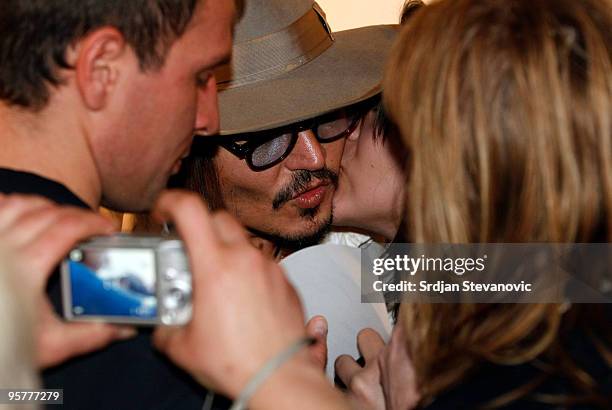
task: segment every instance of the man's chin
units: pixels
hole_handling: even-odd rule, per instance
[[[123,192],[113,193],[116,195],[109,195],[101,197],[101,206],[113,211],[131,213],[140,213],[149,211],[153,206],[163,188],[154,190],[138,191],[134,190],[131,192]]]
[[[283,250],[294,251],[307,247],[319,244],[330,231],[332,216],[330,215],[327,219],[319,221],[318,222],[315,227],[309,226],[307,231],[291,233],[268,233],[259,231],[255,229],[249,229],[256,235],[270,241]],[[311,225],[314,221],[310,221]]]

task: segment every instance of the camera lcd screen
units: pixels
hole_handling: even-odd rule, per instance
[[[73,316],[106,316],[151,319],[155,318],[157,314],[156,279],[155,254],[151,249],[105,249],[101,250],[89,249],[72,253],[69,259],[70,283],[72,304],[71,308]]]

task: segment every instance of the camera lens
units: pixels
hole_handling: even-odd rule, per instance
[[[168,290],[164,297],[164,305],[168,310],[172,310],[180,308],[184,306],[188,302],[189,292],[181,287],[175,286]]]

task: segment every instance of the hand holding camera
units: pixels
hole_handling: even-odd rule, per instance
[[[93,235],[110,234],[114,229],[111,222],[92,212],[70,207],[60,207],[45,199],[31,196],[15,195],[8,197],[0,194],[0,259],[5,269],[18,277],[21,287],[27,294],[29,300],[35,301],[37,317],[35,328],[37,348],[37,363],[39,367],[44,368],[58,364],[71,357],[100,349],[113,341],[128,338],[136,335],[134,329],[127,327],[118,327],[101,323],[66,323],[57,317],[45,293],[46,284],[56,265],[75,243]]]
[[[305,335],[302,309],[297,295],[288,282],[279,266],[265,257],[250,244],[244,230],[236,220],[224,212],[210,214],[205,205],[197,195],[174,191],[163,193],[157,204],[156,213],[162,219],[172,221],[183,239],[189,256],[194,280],[193,297],[193,318],[186,327],[161,327],[156,330],[155,344],[180,366],[186,369],[203,384],[232,397],[236,397],[250,378],[258,371],[265,362]],[[292,360],[306,363],[301,370],[305,375],[311,369],[324,380],[323,376],[312,362],[306,350]],[[284,306],[281,311],[274,306]]]
[[[137,325],[184,325],[191,319],[191,291],[192,285],[191,274],[182,241],[176,238],[117,234],[119,235],[93,238],[73,249],[66,260],[62,263],[62,292],[65,317],[69,320],[82,321],[100,321],[110,323],[127,323]]]
[[[236,396],[262,365],[305,335],[302,309],[298,297],[278,265],[264,256],[250,244],[242,226],[226,213],[210,214],[201,199],[193,194],[172,191],[163,194],[156,209],[161,218],[174,221],[184,242],[166,238],[128,238],[118,235],[87,241],[73,249],[76,243],[90,237],[111,234],[114,230],[110,222],[90,211],[55,205],[48,201],[32,197],[0,198],[0,249],[13,256],[8,267],[23,276],[28,290],[38,302],[37,336],[40,367],[58,364],[71,357],[101,348],[113,341],[136,335],[133,328],[116,326],[106,323],[66,323],[57,317],[44,292],[49,277],[61,258],[68,254],[64,264],[65,305],[71,308],[65,312],[71,319],[144,324],[187,324],[183,326],[162,326],[156,330],[154,339],[157,347],[203,384],[232,397]],[[327,382],[308,350],[303,350],[275,372],[253,399],[251,407],[264,406],[276,396],[269,392],[288,388],[288,380],[299,384],[308,380],[313,387],[325,387]],[[138,304],[119,313],[95,309],[112,307],[113,300],[98,306],[74,291],[82,284],[76,278],[85,267],[103,289],[141,295]],[[190,280],[190,270],[193,274],[193,285]],[[189,262],[185,257],[185,249],[189,255]],[[113,306],[120,310],[127,306]],[[132,266],[127,269],[109,269]]]

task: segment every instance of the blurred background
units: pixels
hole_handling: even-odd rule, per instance
[[[326,13],[327,19],[333,31],[340,31],[363,26],[381,24],[395,24],[399,23],[399,16],[404,0],[316,0]]]

